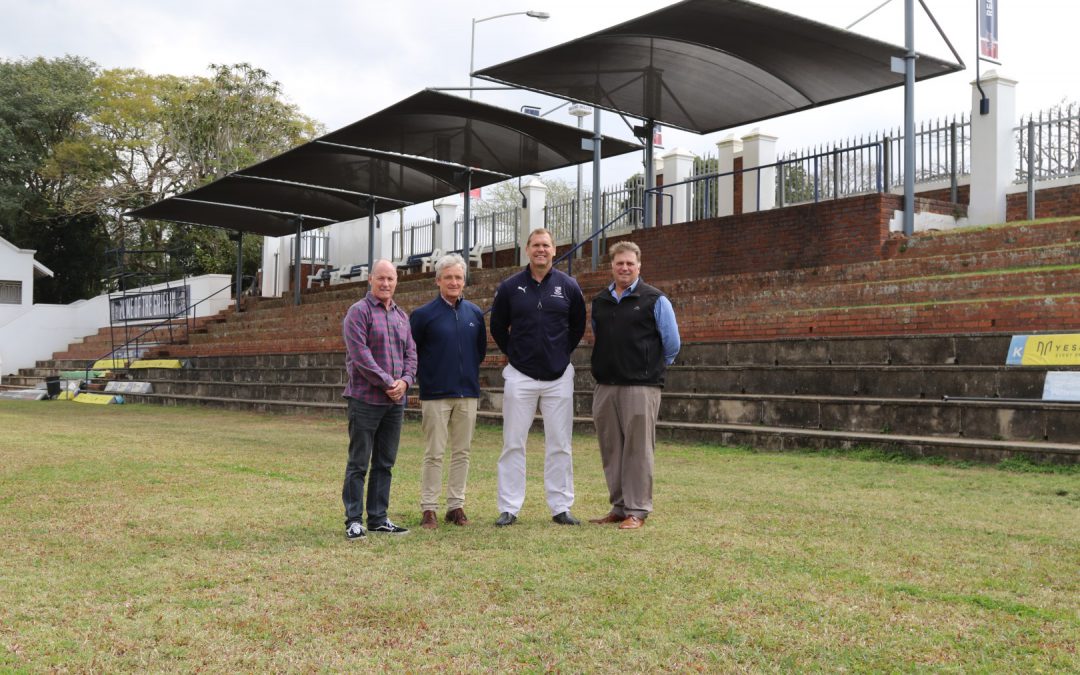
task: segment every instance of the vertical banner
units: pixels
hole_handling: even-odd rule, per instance
[[[977,0],[979,8],[979,47],[981,57],[998,60],[998,33],[997,0]]]

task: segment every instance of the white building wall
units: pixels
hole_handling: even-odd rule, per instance
[[[35,365],[36,361],[49,359],[55,351],[63,351],[68,345],[109,325],[109,309],[108,296],[104,294],[88,300],[82,300],[66,305],[40,304],[34,305],[8,317],[0,315],[0,373],[7,375]],[[232,279],[229,275],[213,274],[188,279],[193,303],[208,298],[192,311],[193,316],[206,317],[229,307],[232,303]],[[178,281],[170,284],[158,284],[129,291],[133,293],[179,286]]]

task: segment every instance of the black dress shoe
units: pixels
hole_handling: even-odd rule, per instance
[[[502,512],[498,518],[495,523],[495,527],[502,527],[509,526],[515,523],[517,519],[516,516],[508,512]]]
[[[552,520],[556,523],[563,525],[580,525],[580,521],[571,515],[570,511],[565,511],[553,516]]]

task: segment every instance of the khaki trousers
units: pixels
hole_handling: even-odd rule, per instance
[[[653,509],[652,497],[655,432],[662,391],[660,387],[597,385],[593,397],[593,416],[613,514],[623,517],[632,515],[644,519]]]
[[[446,449],[450,448],[450,462],[446,496],[447,510],[463,508],[465,497],[471,444],[477,412],[478,398],[450,398],[421,401],[422,417],[422,428],[425,438],[425,452],[422,462],[421,489],[421,510],[437,510],[441,490],[443,457]]]

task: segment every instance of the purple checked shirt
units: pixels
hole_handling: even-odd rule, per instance
[[[373,405],[394,405],[385,391],[393,387],[395,381],[401,379],[411,387],[415,382],[417,363],[416,347],[411,334],[408,316],[397,304],[391,301],[389,310],[369,292],[365,297],[351,306],[344,319],[343,333],[346,350],[346,364],[348,381],[342,396]]]

